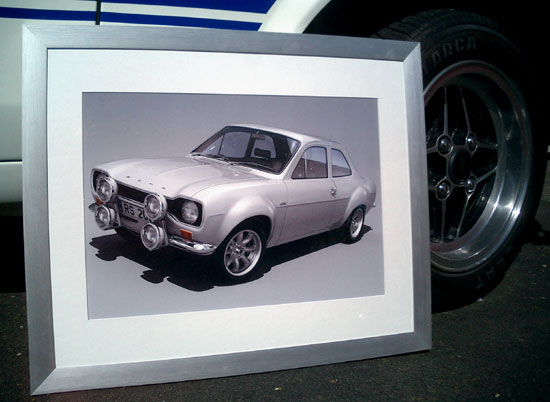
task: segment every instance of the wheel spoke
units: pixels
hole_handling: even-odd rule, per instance
[[[439,238],[441,242],[444,241],[445,237],[446,214],[446,200],[445,200],[441,202],[440,224],[440,229]]]
[[[249,257],[245,255],[241,255],[238,259],[241,263],[242,261],[242,265],[245,269],[249,264],[250,266],[251,261]],[[241,266],[241,264],[238,265]]]
[[[247,233],[245,238],[244,233],[242,240],[241,245],[244,246],[248,245],[250,242],[254,240],[252,235],[248,233]]]
[[[437,145],[430,147],[426,150],[428,155],[431,154],[437,153],[439,152],[438,149]]]
[[[256,251],[257,247],[255,244],[252,244],[252,245],[244,247],[243,249],[245,252],[252,253]]]
[[[484,174],[476,177],[478,182],[481,182],[496,174],[497,169],[495,166],[494,168],[490,170]]]
[[[237,271],[235,269],[231,269],[230,267],[236,265],[238,271],[238,265],[237,256],[232,254],[230,254],[228,259],[227,260],[226,266],[233,271]]]
[[[477,147],[481,149],[494,150],[498,150],[498,144],[494,144],[482,142],[479,142],[477,146]]]
[[[466,194],[466,199],[463,206],[459,222],[457,229],[456,238],[459,238],[461,234],[462,228],[466,214],[469,202],[473,194],[473,193]]]
[[[470,124],[468,112],[465,99],[462,88],[460,88],[460,93],[462,104],[465,120],[468,133],[470,133],[472,132]]]
[[[238,256],[234,256],[234,262],[235,268],[234,266],[233,272],[240,272],[242,270],[241,267],[240,258]]]
[[[447,88],[448,87],[444,87],[443,89],[444,93],[444,106],[443,104],[444,110],[444,124],[443,133],[448,135],[449,133],[449,127],[448,108]]]

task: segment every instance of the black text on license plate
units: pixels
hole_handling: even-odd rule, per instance
[[[143,207],[126,202],[121,200],[119,206],[121,214],[128,217],[146,222],[150,221],[149,220],[146,215]]]

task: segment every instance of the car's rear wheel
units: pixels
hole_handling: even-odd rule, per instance
[[[529,71],[525,70],[523,57],[510,39],[491,21],[477,15],[454,10],[439,10],[419,14],[392,25],[378,33],[379,38],[421,41],[424,84],[428,173],[432,273],[432,287],[436,309],[452,307],[482,296],[495,286],[518,251],[522,233],[536,211],[543,175],[544,146],[533,134],[524,91]]]
[[[353,211],[348,218],[342,228],[344,236],[344,241],[349,244],[354,243],[360,240],[363,234],[363,227],[365,215],[362,207],[356,207]]]

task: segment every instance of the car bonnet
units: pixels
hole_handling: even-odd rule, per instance
[[[150,159],[132,159],[113,162],[99,166],[98,169],[106,171],[118,182],[151,193],[158,193],[170,198],[175,198],[181,195],[191,197],[197,192],[216,185],[240,181],[257,180],[258,176],[224,162],[211,160],[200,160],[193,158],[187,157],[185,158]]]

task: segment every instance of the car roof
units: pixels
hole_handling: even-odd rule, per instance
[[[314,136],[284,129],[266,126],[262,125],[250,124],[232,124],[227,127],[241,127],[251,129],[257,129],[261,131],[265,131],[274,133],[278,133],[297,140],[301,142],[302,145],[308,145],[316,143],[330,145],[341,146],[341,144],[329,139],[322,137]]]

